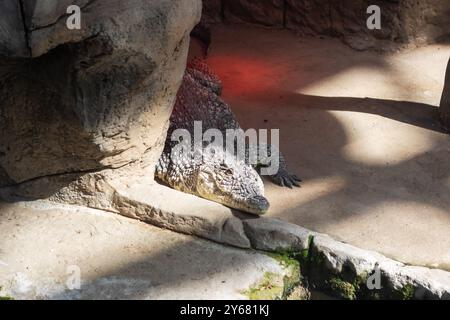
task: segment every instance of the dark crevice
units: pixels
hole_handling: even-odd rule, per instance
[[[30,58],[32,55],[32,51],[29,34],[29,30],[26,21],[25,8],[24,10],[23,0],[19,0],[18,2],[19,4],[21,16],[22,23],[23,25],[25,38],[26,44]]]
[[[105,169],[109,169],[107,168],[98,168],[100,169],[95,169],[75,171],[70,171],[58,173],[39,176],[32,178],[27,180],[21,181],[17,183],[6,185],[0,188],[0,190],[4,188],[7,188],[18,187],[22,185],[37,181],[38,180],[45,178],[50,178],[59,176],[74,175],[81,175],[85,174],[98,172]]]
[[[133,161],[117,167],[108,166],[91,169],[82,170],[78,170],[62,172],[51,174],[39,176],[26,180],[11,184],[0,187],[0,190],[6,188],[11,188],[18,187],[22,185],[37,181],[38,180],[45,178],[50,178],[62,176],[77,175],[81,176],[86,174],[97,173],[101,172],[101,171],[113,169],[116,170],[120,169],[124,167],[132,164],[136,162],[137,161]]]
[[[220,17],[221,15],[222,22],[225,22],[225,1],[227,0],[221,0]]]

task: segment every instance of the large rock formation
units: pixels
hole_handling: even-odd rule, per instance
[[[208,10],[204,11],[205,21],[220,21],[219,17],[226,22],[242,22],[274,27],[284,27],[293,30],[302,35],[321,35],[337,37],[341,38],[345,43],[358,50],[373,49],[381,50],[395,48],[395,44],[406,45],[421,45],[429,43],[448,41],[450,37],[450,2],[446,0],[427,0],[421,1],[399,0],[274,0],[261,1],[241,0],[214,0],[214,6],[210,5],[210,0],[204,0],[204,4],[208,4]],[[368,17],[367,8],[371,5],[380,5],[382,26],[381,30],[369,30],[365,24]]]
[[[139,163],[143,166],[151,166],[157,159],[161,151],[175,95],[181,80],[185,66],[190,32],[200,18],[201,0],[68,0],[56,1],[34,0],[1,0],[0,8],[0,186],[13,186],[44,177],[56,177],[66,174],[81,174],[109,168],[120,168],[131,163]],[[67,6],[75,4],[81,8],[81,30],[68,30],[66,23],[68,17]],[[47,179],[49,187],[54,185],[51,179]],[[39,191],[45,194],[45,183]]]

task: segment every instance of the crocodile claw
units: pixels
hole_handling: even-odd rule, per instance
[[[293,186],[297,187],[301,187],[299,183],[299,182],[303,181],[294,174],[290,174],[285,170],[278,170],[280,171],[276,174],[270,177],[273,182],[278,185],[283,187],[287,187],[291,189],[293,188]]]

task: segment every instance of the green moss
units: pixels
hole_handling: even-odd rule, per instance
[[[355,300],[356,298],[357,289],[354,284],[351,283],[343,280],[337,277],[336,277],[329,279],[329,284],[331,289],[343,298],[351,300]]]
[[[405,300],[410,300],[414,298],[415,294],[415,288],[413,285],[409,284],[407,284],[399,290],[397,290],[398,296],[399,294],[400,299]]]
[[[14,300],[14,298],[9,296],[2,296],[0,295],[0,301],[9,300]],[[0,294],[1,292],[3,289],[2,285],[1,287],[0,285]]]
[[[249,297],[250,300],[272,300],[281,299],[283,295],[284,290],[284,286],[283,281],[280,276],[274,273],[266,272],[264,275],[263,279],[259,284],[254,287],[250,288],[245,294]]]
[[[283,281],[283,287],[284,287],[282,299],[286,299],[293,294],[294,291],[298,288],[303,288],[302,283],[302,279],[300,271],[300,268],[299,263],[296,267],[292,268],[289,271],[289,275],[284,276]]]
[[[287,274],[283,278],[283,290],[282,299],[295,299],[308,296],[308,295],[303,293],[309,291],[302,286],[302,278],[301,274],[300,261],[302,259],[303,251],[285,250],[277,253],[268,253],[268,255],[279,262],[283,267],[287,269]],[[295,294],[295,292],[299,293],[302,292],[302,294]]]
[[[276,253],[268,253],[269,256],[276,260],[284,267],[292,267],[297,268],[299,265],[299,261],[295,258],[298,254],[298,252],[293,251],[289,250],[285,250],[283,251],[279,251]]]
[[[367,281],[370,275],[368,272],[364,272],[356,276],[355,281],[354,283],[360,285],[367,285]]]
[[[295,264],[309,261],[310,250],[312,246],[314,238],[311,234],[308,238],[308,245],[306,249],[301,250],[297,250],[292,248],[286,249],[280,249],[273,253],[269,253],[270,256],[287,265]]]
[[[335,274],[333,270],[330,270],[327,264],[327,258],[324,253],[320,251],[318,247],[314,245],[314,236],[308,237],[308,248],[303,250],[287,249],[278,250],[276,253],[268,253],[266,254],[275,259],[284,267],[289,268],[288,275],[282,279],[282,283],[275,286],[271,286],[264,282],[257,287],[249,290],[248,294],[251,299],[265,299],[276,296],[276,299],[307,299],[310,297],[308,288],[313,288],[314,291],[326,293],[333,296],[351,300],[360,299],[380,300],[381,299],[401,299],[405,300],[414,299],[415,293],[415,289],[413,285],[407,285],[400,289],[394,289],[388,286],[377,290],[370,290],[367,286],[367,280],[370,275],[369,271],[358,274],[351,265],[344,265],[339,274]],[[282,288],[282,294],[280,295],[280,288]]]

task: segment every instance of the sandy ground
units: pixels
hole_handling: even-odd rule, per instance
[[[138,221],[114,214],[80,207],[57,205],[39,204],[34,201],[32,205],[20,203],[9,204],[0,202],[0,296],[10,296],[16,299],[199,299],[247,299],[243,292],[263,279],[266,272],[276,273],[283,277],[284,271],[277,261],[264,254],[224,246],[194,237],[163,230]]]
[[[224,81],[224,99],[230,104],[244,128],[257,128],[280,129],[281,149],[288,161],[290,168],[304,179],[301,189],[288,190],[266,182],[266,194],[272,205],[268,216],[277,217],[332,236],[363,248],[375,250],[406,263],[450,269],[450,136],[442,132],[437,119],[437,109],[442,91],[445,68],[450,54],[450,46],[436,45],[410,51],[385,55],[355,52],[333,39],[301,39],[288,31],[236,26],[216,26],[213,31],[213,43],[208,62]]]

